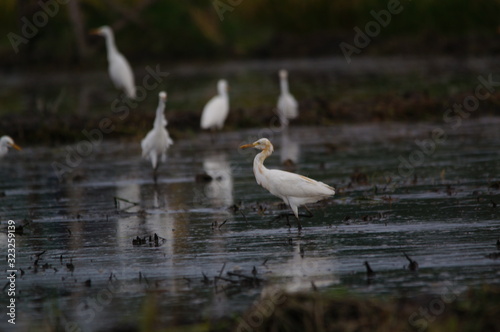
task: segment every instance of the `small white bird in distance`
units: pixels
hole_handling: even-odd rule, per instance
[[[281,93],[278,99],[277,108],[278,114],[282,128],[287,127],[290,119],[295,119],[298,115],[298,104],[296,100],[293,95],[289,92],[288,79],[288,72],[285,70],[280,70],[279,72]]]
[[[21,150],[21,147],[20,147],[14,143],[13,139],[9,136],[5,135],[0,138],[0,157],[1,157],[5,156],[8,152],[9,147],[10,148],[13,148],[17,150]]]
[[[105,37],[106,43],[108,61],[109,65],[108,69],[110,78],[117,89],[123,90],[127,97],[132,99],[136,98],[136,89],[134,81],[134,75],[130,65],[126,59],[118,50],[116,46],[112,29],[108,26],[103,26],[97,29],[91,30],[90,34],[99,35]]]
[[[217,87],[218,91],[218,95],[211,98],[205,106],[203,110],[201,118],[200,125],[202,129],[211,129],[213,133],[213,131],[222,129],[229,112],[229,99],[227,91],[227,81],[223,79],[218,81]]]
[[[257,183],[274,195],[282,199],[285,203],[289,205],[297,219],[298,225],[298,230],[302,229],[298,214],[298,207],[302,206],[308,203],[313,203],[327,198],[335,194],[334,188],[324,183],[293,173],[285,171],[273,169],[267,169],[263,164],[265,159],[271,155],[274,149],[270,141],[266,138],[261,138],[253,143],[240,146],[241,149],[253,147],[263,151],[256,155],[253,164],[253,170]]]
[[[159,158],[164,163],[166,160],[166,152],[169,146],[173,144],[173,140],[170,137],[166,129],[167,121],[164,114],[166,100],[167,98],[167,93],[163,91],[159,93],[159,103],[156,111],[156,115],[153,128],[141,142],[142,152],[142,156],[147,159],[150,159],[156,179],[156,171],[159,165]]]

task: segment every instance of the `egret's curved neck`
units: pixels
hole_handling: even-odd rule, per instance
[[[154,124],[155,127],[163,127],[164,125],[164,121],[165,117],[164,116],[165,102],[160,102],[157,108],[156,112],[156,116]]]
[[[229,95],[227,95],[227,90],[223,88],[219,88],[218,90],[219,90],[218,92],[220,96],[225,98]]]
[[[281,92],[284,94],[287,93],[289,93],[289,89],[288,82],[287,78],[284,77],[280,79]]]
[[[254,161],[254,174],[256,175],[264,173],[267,169],[263,164],[266,158],[268,158],[272,153],[272,149],[268,147],[269,148],[266,148],[261,152],[255,156]]]
[[[118,50],[116,46],[114,36],[112,32],[107,32],[105,35],[106,45],[107,49],[108,59],[109,61],[111,59],[113,55],[119,54]]]

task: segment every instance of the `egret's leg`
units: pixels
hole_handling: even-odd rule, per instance
[[[301,230],[302,228],[299,218],[298,210],[298,206],[290,204],[290,206],[297,220],[298,226],[298,230]]]
[[[159,164],[160,163],[157,163],[156,155],[154,155],[154,159],[153,174],[153,178],[155,185],[157,182],[157,171]]]
[[[158,165],[157,159],[158,160],[156,153],[153,150],[150,154],[150,158],[153,170],[154,170],[155,172]]]
[[[298,206],[291,204],[290,203],[288,200],[285,200],[285,203],[289,205],[292,210],[294,216],[296,217],[298,225],[298,230],[302,230],[302,226],[300,222],[299,216],[310,217],[312,217],[312,213],[306,208],[309,213],[308,215],[299,215],[298,210]],[[281,214],[277,216],[274,220],[284,218],[282,217],[286,217],[288,226],[291,227],[289,220],[289,216],[293,215],[289,213],[281,213]]]
[[[307,211],[308,213],[309,214],[304,217],[312,217],[314,216],[312,212],[310,211],[306,205],[304,205],[304,207]]]

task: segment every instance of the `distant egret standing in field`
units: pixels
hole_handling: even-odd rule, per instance
[[[108,69],[110,77],[116,88],[124,91],[127,97],[132,99],[136,97],[136,88],[134,82],[134,77],[133,72],[129,63],[123,55],[118,50],[116,46],[112,29],[108,26],[103,26],[90,32],[93,34],[105,37],[107,50],[107,54],[109,65]]]
[[[0,158],[4,156],[8,153],[8,149],[11,148],[13,148],[17,150],[21,150],[21,147],[20,147],[14,143],[13,139],[9,136],[5,136],[7,135],[0,137]]]
[[[309,203],[313,203],[329,197],[335,195],[335,189],[323,183],[300,175],[285,171],[273,169],[269,170],[263,164],[265,159],[271,155],[274,150],[273,146],[267,138],[261,138],[253,143],[240,146],[241,149],[253,147],[263,151],[256,155],[253,164],[253,170],[257,183],[274,195],[282,199],[285,203],[289,205],[298,221],[298,229],[302,229],[298,214],[298,207]]]
[[[223,79],[218,81],[217,87],[218,89],[218,94],[209,100],[205,106],[202,113],[200,125],[202,129],[210,129],[213,131],[222,129],[229,112],[229,99],[227,91],[227,81]]]
[[[156,115],[153,128],[146,136],[141,143],[143,157],[151,160],[152,165],[156,181],[156,171],[159,164],[158,160],[160,157],[162,162],[166,162],[166,151],[173,142],[166,129],[167,121],[164,114],[165,105],[167,97],[167,93],[163,91],[159,93],[159,103],[156,111]]]
[[[278,100],[277,107],[278,114],[282,128],[287,127],[290,119],[295,119],[298,115],[298,104],[296,100],[293,95],[289,92],[288,79],[288,72],[285,70],[280,70],[279,72],[281,93]]]

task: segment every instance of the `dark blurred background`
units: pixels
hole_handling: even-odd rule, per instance
[[[192,137],[199,132],[199,120],[204,104],[216,93],[215,84],[219,78],[227,78],[230,86],[231,110],[224,130],[263,127],[272,122],[279,92],[277,72],[283,67],[290,71],[290,89],[300,103],[300,117],[291,124],[300,126],[329,125],[344,122],[397,121],[441,121],[445,110],[471,93],[477,84],[477,76],[495,74],[500,68],[500,37],[498,30],[500,19],[500,0],[418,0],[306,0],[124,0],[33,0],[29,1],[1,0],[0,5],[0,134],[9,134],[20,141],[55,145],[80,140],[83,128],[95,128],[103,116],[112,116],[110,106],[119,94],[108,77],[105,42],[102,37],[88,34],[90,30],[108,24],[115,30],[116,44],[134,68],[137,85],[141,85],[147,68],[160,68],[169,75],[134,108],[109,137],[140,140],[151,127],[159,91],[168,90],[167,115],[171,135],[175,138]],[[365,31],[367,23],[374,22],[373,12],[387,11],[390,6],[398,8],[398,13],[391,15],[390,22],[371,38],[367,46],[352,54],[353,61],[349,64],[341,51],[341,42],[355,46],[355,28]],[[495,92],[472,116],[499,115],[500,93]]]
[[[2,0],[0,6],[0,32],[3,36],[0,46],[0,66],[82,66],[95,57],[105,57],[100,40],[88,35],[88,30],[106,24],[114,28],[119,49],[134,63],[144,63],[154,61],[189,61],[252,58],[288,58],[342,55],[338,44],[343,41],[352,43],[354,35],[353,27],[358,26],[363,30],[366,23],[373,19],[369,11],[387,9],[388,1],[372,0],[278,0],[217,0],[213,1],[195,0],[126,0],[72,0],[66,5],[67,0],[42,0],[34,1]],[[500,52],[500,37],[496,31],[500,20],[500,0],[444,0],[436,1],[426,0],[412,1],[402,0],[403,12],[392,16],[391,21],[372,42],[362,55],[382,55],[405,54],[419,55],[440,54],[465,56],[495,54]],[[41,9],[41,2],[50,8],[57,8],[57,13],[26,43],[19,44],[19,52],[15,53],[8,37],[9,32],[22,36],[23,18],[31,22]],[[38,21],[43,23],[43,16],[37,16]]]

